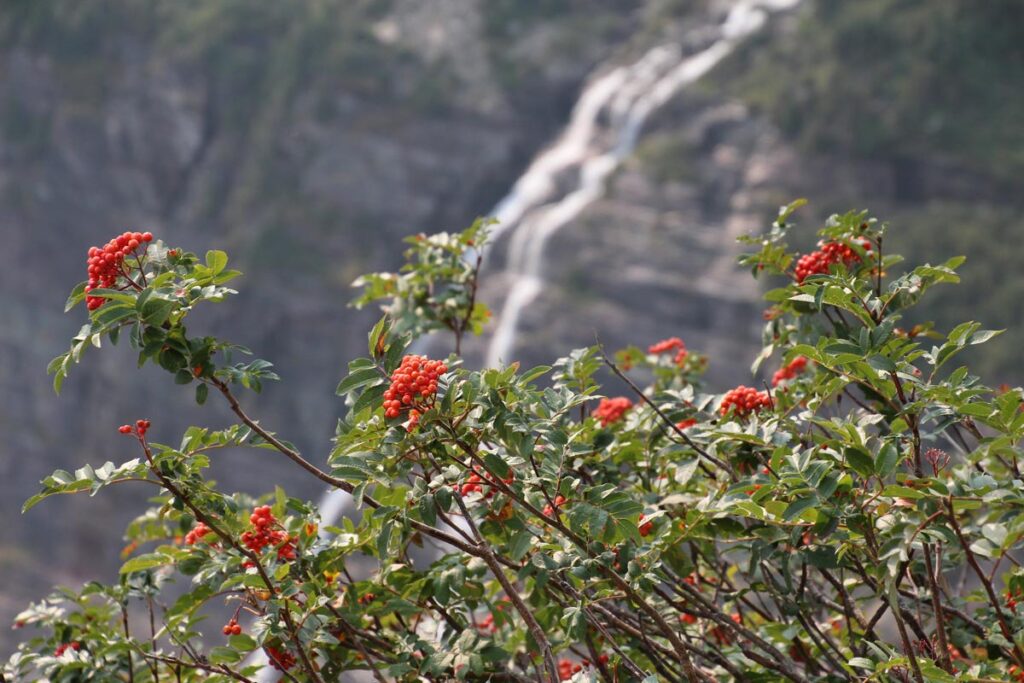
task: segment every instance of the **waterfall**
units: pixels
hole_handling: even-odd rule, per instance
[[[800,0],[738,0],[718,27],[718,38],[708,47],[692,55],[683,55],[679,45],[662,45],[651,49],[632,65],[613,67],[586,86],[562,135],[545,151],[537,157],[491,214],[499,221],[494,237],[511,231],[505,274],[507,295],[497,318],[497,325],[485,356],[485,365],[491,367],[511,360],[522,313],[543,289],[544,252],[550,239],[604,193],[605,182],[613,171],[632,153],[646,118],[684,87],[697,81],[734,50],[741,41],[764,25],[769,11],[787,9],[796,5]],[[574,186],[560,195],[557,178],[570,172],[576,175]]]

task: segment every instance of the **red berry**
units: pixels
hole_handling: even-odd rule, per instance
[[[601,422],[602,427],[606,427],[611,424],[620,420],[623,416],[633,405],[632,401],[625,397],[618,397],[614,398],[602,398],[592,415]]]
[[[386,419],[399,418],[404,411],[408,413],[407,429],[411,431],[417,426],[422,413],[433,405],[437,389],[437,380],[448,368],[439,361],[431,360],[419,355],[412,354],[404,357],[399,366],[391,375],[391,384],[384,393],[382,405]]]
[[[119,427],[118,430],[121,434],[129,434],[133,431],[131,426],[126,424]]]
[[[772,405],[768,393],[741,385],[727,392],[723,398],[719,410],[722,415],[727,415],[732,409],[738,417],[745,417]]]

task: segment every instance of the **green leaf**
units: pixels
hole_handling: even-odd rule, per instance
[[[177,305],[175,302],[159,298],[149,298],[142,307],[141,314],[144,322],[148,325],[159,327],[165,323]]]
[[[84,289],[87,283],[86,282],[82,282],[75,286],[75,287],[70,294],[66,302],[64,310],[65,313],[69,312],[72,308],[85,299],[85,294]]]
[[[174,560],[165,555],[157,553],[150,553],[135,557],[123,564],[120,569],[120,574],[127,574],[169,564]]]
[[[874,464],[874,469],[880,478],[884,478],[893,473],[898,465],[901,458],[896,446],[890,442],[886,442],[880,449]]]
[[[247,651],[254,650],[258,645],[257,640],[246,634],[231,635],[228,640],[230,646],[236,650],[243,651]]]
[[[818,503],[818,499],[816,495],[810,495],[796,500],[788,505],[782,515],[785,521],[791,521],[805,511],[813,507]]]
[[[212,664],[230,664],[240,662],[243,656],[241,653],[230,647],[216,646],[211,649],[208,656],[209,660]]]
[[[224,251],[216,250],[211,250],[206,252],[206,266],[212,271],[211,274],[216,275],[224,270],[228,262],[228,256]]]
[[[874,461],[868,453],[856,447],[847,447],[845,451],[847,462],[857,473],[866,478],[871,477],[874,473]]]
[[[425,494],[420,497],[419,504],[419,510],[422,521],[432,526],[436,524],[437,516],[436,502],[433,494]]]
[[[336,395],[344,395],[377,381],[383,382],[384,378],[380,371],[375,367],[371,367],[356,371],[350,374],[339,383],[336,389]]]

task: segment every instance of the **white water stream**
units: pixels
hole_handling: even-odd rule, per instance
[[[562,135],[529,166],[510,192],[491,213],[499,222],[494,237],[510,231],[506,272],[508,294],[497,319],[497,326],[484,359],[487,368],[511,361],[522,312],[543,290],[544,255],[550,239],[604,193],[605,183],[612,172],[631,154],[648,115],[671,99],[680,90],[698,80],[735,49],[742,40],[763,26],[770,12],[794,7],[800,0],[738,0],[718,28],[719,38],[701,52],[684,56],[677,44],[654,47],[632,65],[615,67],[591,82],[584,90]],[[579,177],[573,189],[559,196],[558,176],[573,172]]]
[[[737,47],[740,42],[763,26],[770,12],[793,8],[801,0],[736,0],[718,29],[718,38],[705,49],[686,56],[679,45],[662,45],[651,49],[631,65],[601,66],[582,92],[562,133],[546,150],[539,154],[490,214],[499,221],[492,235],[493,241],[509,233],[505,273],[507,294],[485,357],[485,366],[492,367],[511,360],[523,311],[542,292],[545,249],[551,238],[603,195],[607,178],[633,151],[648,115],[670,100],[678,91],[697,81]],[[352,504],[352,497],[338,489],[325,494],[320,502],[321,528],[334,524]],[[276,680],[276,676],[259,679],[263,681]]]

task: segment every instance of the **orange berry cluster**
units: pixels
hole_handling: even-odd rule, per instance
[[[236,619],[232,618],[223,626],[222,631],[223,634],[228,636],[235,635],[240,635],[242,630]]]
[[[621,419],[623,416],[633,405],[632,401],[625,397],[617,397],[613,398],[602,398],[592,415],[601,422],[602,427],[606,427],[611,424]]]
[[[275,527],[277,521],[269,505],[254,508],[254,510],[249,519],[253,529],[243,532],[241,540],[249,550],[259,553],[268,546],[276,547],[279,560],[288,561],[296,559],[295,540],[285,531]]]
[[[126,424],[119,427],[118,429],[119,433],[127,435],[135,433],[140,437],[144,437],[151,425],[151,421],[144,419],[138,419],[134,426]]]
[[[794,378],[805,370],[808,361],[806,357],[799,356],[778,370],[773,375],[772,382],[772,386],[778,386],[781,382],[790,380]]]
[[[744,417],[770,406],[771,400],[767,392],[761,391],[741,385],[727,392],[722,401],[719,412],[724,416],[734,409],[737,416]]]
[[[564,681],[572,679],[574,675],[581,672],[585,667],[589,668],[593,665],[590,660],[586,658],[582,659],[580,663],[576,663],[571,660],[562,658],[558,661],[558,671],[560,680]],[[605,654],[598,655],[598,661],[603,665],[608,663],[609,657]]]
[[[269,660],[273,667],[281,671],[287,671],[294,667],[296,663],[296,657],[286,650],[283,650],[271,645],[264,645],[264,650],[267,655]]]
[[[658,342],[648,347],[648,353],[658,355],[672,351],[676,351],[673,361],[676,365],[682,365],[688,355],[684,342],[678,337],[672,337]]]
[[[486,633],[495,634],[498,629],[497,625],[495,622],[494,615],[489,613],[477,624],[477,630]]]
[[[570,680],[574,675],[582,670],[582,666],[567,659],[561,659],[558,663],[559,676],[562,681]]]
[[[423,410],[429,407],[436,393],[438,378],[449,370],[442,361],[431,360],[421,355],[406,355],[402,360],[400,365],[391,375],[391,386],[384,392],[383,403],[386,417],[390,419],[397,418],[405,411],[409,411],[410,429],[416,425]]]
[[[717,626],[710,630],[712,637],[721,645],[730,645],[734,640],[732,632],[721,626]],[[730,617],[733,622],[737,624],[742,624],[742,618],[740,614],[734,612]]]
[[[482,475],[476,471],[472,471],[464,484],[453,484],[454,491],[463,497],[475,493],[479,493],[483,494],[488,498],[492,497],[497,491],[497,485],[496,481],[487,475]],[[510,484],[515,480],[514,472],[510,472],[508,476],[502,479],[503,483]],[[485,494],[485,486],[487,490]]]
[[[93,246],[88,250],[87,269],[89,279],[85,289],[86,293],[98,288],[112,289],[116,287],[118,277],[126,274],[123,260],[141,246],[153,240],[153,235],[148,232],[126,232],[111,240],[102,248]],[[103,305],[106,299],[98,296],[86,296],[87,309],[91,311]]]
[[[198,522],[186,535],[185,540],[186,544],[190,545],[194,545],[207,535],[212,532],[212,529],[202,522]]]
[[[828,273],[831,265],[840,263],[848,266],[861,261],[860,255],[849,245],[838,242],[829,242],[821,245],[819,250],[803,255],[798,259],[795,269],[796,278],[798,283],[802,283],[806,278],[812,275]],[[871,244],[865,239],[860,245],[866,250],[870,250]]]
[[[567,501],[565,497],[561,495],[557,495],[553,501],[554,505],[549,504],[544,507],[543,514],[548,517],[555,517],[555,510],[564,505]]]

